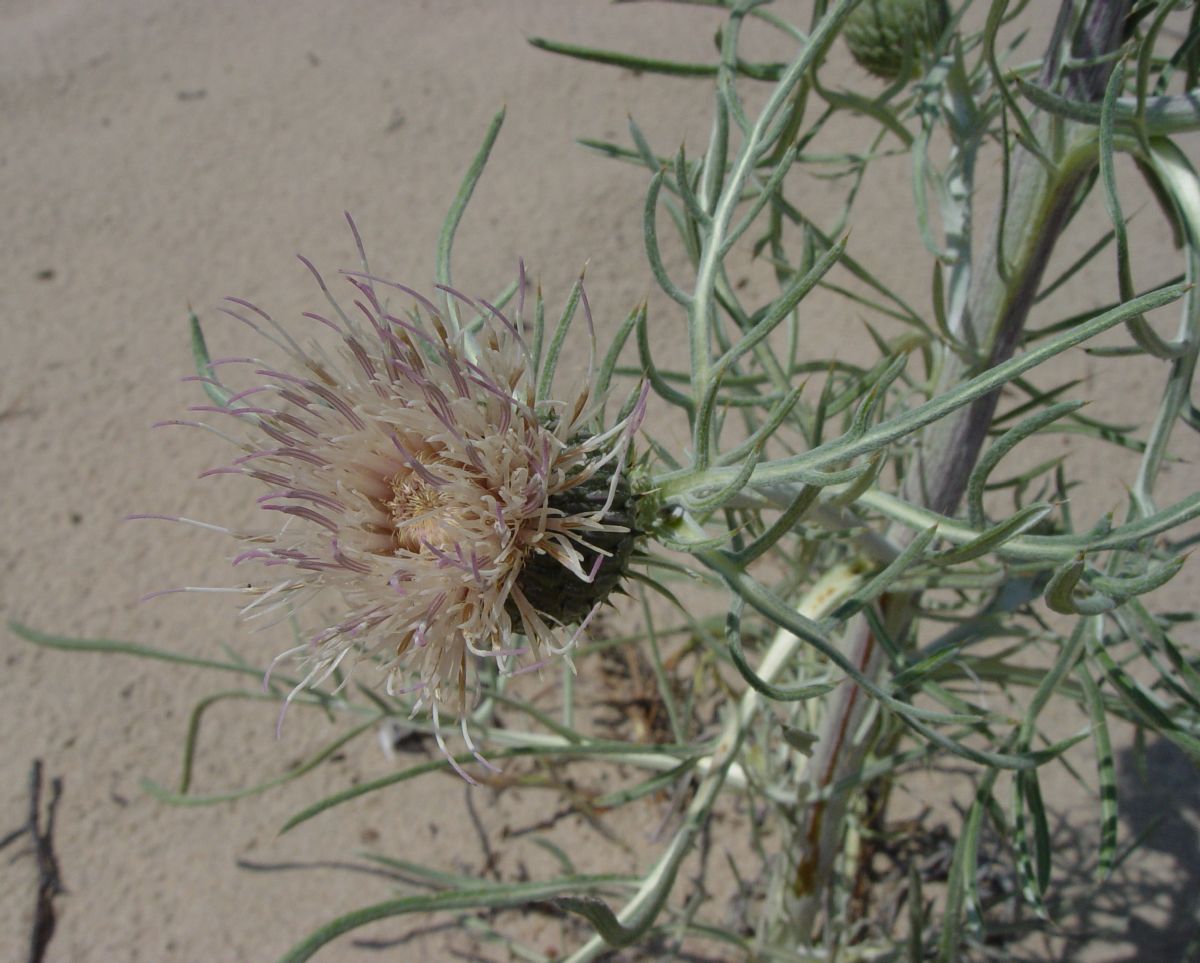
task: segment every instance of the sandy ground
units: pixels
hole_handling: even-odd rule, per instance
[[[157,511],[231,520],[246,515],[244,490],[196,475],[225,457],[219,442],[192,432],[149,429],[197,401],[184,325],[189,304],[206,318],[215,355],[247,351],[246,336],[212,309],[226,294],[247,297],[285,319],[315,306],[313,287],[293,255],[299,251],[330,272],[355,260],[342,211],[352,211],[380,272],[427,288],[441,219],[492,115],[507,105],[506,125],[460,235],[454,275],[462,289],[490,294],[504,286],[522,255],[557,304],[585,262],[592,305],[603,327],[649,293],[664,326],[677,315],[653,289],[640,246],[644,174],[583,151],[572,140],[584,135],[623,140],[631,112],[664,152],[704,139],[709,98],[707,81],[654,79],[554,58],[525,45],[530,34],[695,59],[707,56],[717,18],[696,9],[556,0],[355,0],[351,3],[148,0],[4,0],[0,5],[0,208],[7,244],[0,265],[0,615],[66,635],[128,639],[196,656],[216,656],[225,641],[261,664],[281,646],[236,626],[232,602],[179,595],[139,605],[142,594],[180,584],[227,584],[226,545],[219,537],[123,517]],[[318,794],[394,767],[371,740],[268,796],[199,810],[159,805],[139,787],[143,777],[173,786],[190,704],[222,682],[196,670],[125,658],[43,652],[5,634],[0,692],[0,833],[24,820],[27,773],[35,757],[64,782],[55,840],[66,892],[47,959],[57,961],[273,960],[316,923],[389,894],[386,882],[323,864],[364,848],[476,873],[483,859],[460,783],[442,778],[407,784],[277,838],[281,821]],[[294,719],[276,744],[272,706],[223,711],[207,731],[197,790],[213,793],[282,769],[318,744],[320,720]],[[894,212],[854,237],[858,257],[883,259],[892,280],[915,299],[925,298],[924,260],[907,220],[907,171],[884,166],[873,209]],[[35,876],[27,847],[15,845],[0,864],[0,957],[24,959]],[[1180,822],[1159,876],[1166,908],[1146,924],[1152,931],[1195,912],[1194,820]],[[441,959],[472,944],[465,936],[438,934],[377,953],[342,941],[322,959]],[[484,802],[493,828],[529,821],[520,795]],[[601,840],[584,821],[569,821],[562,841],[585,861]],[[1182,815],[1196,817],[1196,780],[1169,757]],[[1133,369],[1107,400],[1119,408],[1150,397]],[[528,937],[544,953],[560,936],[549,923],[534,923]],[[1096,305],[1108,296],[1080,281],[1063,294]],[[415,925],[401,921],[363,932],[382,940],[399,938]],[[267,873],[237,867],[238,860],[310,867]],[[846,340],[849,325],[819,325],[815,341]],[[504,857],[545,869],[536,852]],[[607,868],[633,869],[628,853]]]

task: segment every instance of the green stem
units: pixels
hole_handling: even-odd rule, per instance
[[[1051,148],[1059,137],[1068,145],[1051,170],[1044,163],[1044,157],[1019,147],[1008,174],[1005,197],[998,212],[992,240],[973,274],[965,312],[955,319],[950,335],[967,350],[961,354],[942,345],[943,361],[933,400],[920,408],[936,408],[937,398],[951,396],[965,384],[975,386],[965,401],[935,417],[922,420],[915,467],[904,481],[900,501],[920,505],[938,515],[952,515],[961,499],[994,417],[1000,384],[988,388],[989,375],[1018,368],[1038,352],[1012,360],[1051,253],[1077,202],[1079,191],[1098,162],[1097,138],[1061,128],[1061,122],[1043,115],[1038,127]],[[850,805],[848,794],[840,794],[820,804],[806,806],[794,830],[788,858],[792,876],[791,889],[777,894],[785,903],[786,930],[770,934],[777,943],[810,945],[821,909],[826,903]],[[817,751],[807,770],[809,797],[861,770],[876,740],[862,732],[871,707],[865,692],[845,687],[832,699],[818,734]],[[1097,4],[1074,40],[1073,51],[1097,54],[1114,48],[1129,0]],[[855,619],[847,633],[842,652],[872,684],[885,663],[878,640],[865,619]],[[915,614],[918,595],[888,594],[879,601],[885,629],[892,639],[904,640]],[[1103,90],[1111,64],[1106,63],[1070,74],[1068,87]],[[1049,86],[1056,78],[1063,54],[1057,29],[1044,62],[1042,80]],[[892,540],[903,545],[916,531],[892,530]],[[1065,0],[1059,23],[1064,24],[1070,0]],[[1005,262],[1008,251],[1017,254],[1011,264]]]
[[[723,729],[712,755],[701,760],[701,770],[705,773],[688,808],[684,822],[659,860],[643,880],[637,893],[615,916],[621,927],[631,930],[650,925],[661,909],[672,887],[681,862],[690,850],[697,834],[707,821],[712,807],[738,754],[745,735],[759,707],[761,696],[753,689],[749,689]],[[840,566],[832,570],[811,589],[796,609],[800,615],[814,621],[828,615],[862,583],[862,571],[852,566]],[[758,674],[769,682],[790,662],[803,641],[786,629],[780,627],[759,668]],[[598,935],[569,957],[566,963],[590,963],[609,947]]]

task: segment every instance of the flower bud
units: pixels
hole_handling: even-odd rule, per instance
[[[946,0],[863,0],[846,21],[843,36],[856,62],[873,74],[887,80],[899,79],[908,62],[910,71],[922,54],[932,49],[946,25],[949,18]]]

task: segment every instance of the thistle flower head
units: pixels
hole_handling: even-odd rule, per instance
[[[207,385],[224,403],[199,409],[241,422],[243,455],[213,473],[241,473],[266,487],[257,504],[274,522],[260,531],[234,533],[245,545],[233,564],[258,567],[268,578],[249,587],[244,615],[288,614],[319,596],[335,605],[338,616],[287,655],[303,659],[307,685],[325,680],[346,658],[370,658],[382,667],[389,693],[416,692],[416,704],[462,713],[474,696],[477,660],[496,659],[501,672],[514,672],[565,652],[597,606],[615,586],[633,547],[632,494],[626,476],[631,438],[644,412],[644,392],[625,419],[603,432],[595,426],[601,399],[594,397],[590,378],[571,400],[538,397],[540,366],[520,330],[520,298],[512,321],[497,308],[444,287],[437,303],[400,284],[372,276],[363,257],[363,270],[341,272],[353,292],[353,307],[340,305],[317,270],[305,261],[326,297],[329,309],[305,317],[337,333],[341,350],[304,347],[260,308],[236,299],[226,311],[257,330],[287,354],[290,363],[276,368],[247,357],[212,361]],[[221,380],[231,366],[251,366],[257,383],[230,395]]]

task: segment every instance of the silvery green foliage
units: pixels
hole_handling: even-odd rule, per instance
[[[985,933],[986,901],[975,882],[981,842],[989,832],[1012,846],[1019,897],[1049,917],[1052,857],[1039,773],[1081,739],[1091,740],[1100,842],[1095,871],[1104,879],[1117,856],[1115,779],[1109,731],[1112,719],[1132,720],[1199,758],[1196,656],[1183,639],[1188,613],[1155,613],[1145,597],[1181,570],[1200,493],[1163,505],[1154,494],[1172,434],[1198,427],[1189,393],[1197,350],[1196,245],[1200,223],[1196,173],[1174,137],[1200,122],[1195,99],[1197,19],[1179,4],[1065,3],[1043,60],[1024,63],[997,41],[1028,10],[996,1],[983,11],[960,4],[932,52],[922,52],[915,82],[832,91],[820,82],[821,67],[854,3],[818,4],[807,30],[782,22],[765,4],[733,4],[721,38],[712,137],[704,157],[656,156],[652,136],[631,125],[632,146],[591,144],[648,168],[645,244],[659,284],[688,313],[691,353],[687,372],[659,366],[640,333],[640,365],[663,400],[685,412],[692,430],[689,456],[655,478],[666,505],[677,508],[658,535],[718,575],[732,593],[726,632],[729,656],[750,688],[722,735],[722,748],[757,739],[761,765],[751,779],[777,817],[782,838],[766,857],[763,915],[754,922],[756,949],[836,945],[870,931],[847,920],[847,891],[860,871],[849,852],[863,842],[864,796],[903,778],[906,759],[957,756],[979,766],[978,792],[956,847],[940,934],[916,911],[909,940],[950,960]],[[878,266],[857,262],[843,232],[871,215],[853,204],[874,157],[898,149],[912,157],[915,217],[930,256],[932,304],[916,309],[888,287]],[[1035,387],[1028,374],[1065,352],[1080,348],[1160,359],[1161,402],[1146,424],[1115,427],[1086,416],[1070,385]],[[1141,453],[1136,479],[1121,513],[1084,521],[1072,516],[1070,464],[1051,459],[1014,474],[1005,461],[1020,443],[1049,432],[1068,432]],[[1182,249],[1178,265],[1154,278],[1134,279],[1113,162],[1120,153],[1135,158]],[[804,355],[805,297],[818,286],[842,295],[870,320],[881,355],[871,368],[842,367]],[[1094,258],[1115,256],[1121,302],[1028,329],[1034,306]],[[1054,244],[1075,216],[1092,204],[1107,210],[1113,229],[1058,278],[1044,275]],[[739,244],[772,259],[780,291],[766,304],[745,304],[724,267]],[[755,18],[797,38],[800,52],[787,64],[747,64],[738,56],[740,31]],[[820,150],[821,127],[839,109],[876,119],[879,133],[858,154],[831,157]],[[833,225],[808,217],[793,175],[807,166],[845,187],[845,208]],[[1053,699],[1074,702],[1092,721],[1088,730],[1049,745],[1039,737],[1038,718]],[[993,144],[1001,154],[999,212],[975,210],[981,155]],[[658,237],[664,213],[692,259],[692,273],[667,272]],[[719,783],[742,751],[715,752],[690,813],[701,823],[706,788]],[[748,115],[740,93],[753,80],[775,83],[762,111]],[[1174,336],[1162,336],[1145,315],[1175,301],[1181,318]],[[760,577],[752,563],[769,553],[785,560],[784,576]],[[1125,331],[1120,348],[1093,349],[1088,342],[1116,327]],[[699,65],[645,61],[642,69],[681,74]],[[829,371],[814,401],[801,382],[818,371]],[[607,60],[611,55],[547,45],[572,57]],[[1011,510],[997,512],[992,489],[1012,492]],[[761,704],[774,702],[773,723],[761,724]],[[1018,400],[997,409],[1004,385]],[[621,919],[639,919],[636,898]]]
[[[1047,767],[1067,763],[1094,798],[1095,874],[1105,879],[1119,857],[1112,729],[1127,722],[1200,760],[1200,666],[1192,613],[1160,610],[1154,592],[1180,573],[1200,515],[1200,491],[1165,499],[1160,481],[1179,437],[1200,429],[1190,393],[1200,336],[1200,181],[1181,140],[1200,126],[1200,9],[1189,3],[1067,0],[1042,55],[1018,45],[1035,4],[956,2],[936,43],[906,50],[912,66],[889,85],[860,73],[854,90],[823,79],[856,0],[814,3],[804,24],[764,0],[691,0],[727,14],[709,62],[656,59],[533,39],[551,52],[651,74],[710,77],[714,89],[710,136],[702,156],[671,148],[632,121],[627,143],[582,142],[612,159],[646,169],[645,248],[650,268],[677,313],[667,320],[639,307],[626,318],[598,369],[600,388],[628,386],[627,413],[642,381],[689,426],[684,451],[653,439],[634,486],[647,494],[638,518],[651,543],[642,581],[671,599],[680,568],[707,582],[718,608],[660,626],[643,598],[644,632],[579,648],[556,707],[513,701],[498,676],[464,725],[498,765],[544,767],[587,760],[642,774],[591,801],[610,810],[665,790],[678,807],[642,877],[586,876],[549,840],[563,870],[556,879],[486,883],[403,863],[422,889],[329,923],[286,956],[304,960],[335,937],[369,921],[410,913],[514,909],[548,901],[590,926],[565,959],[591,961],[612,947],[646,943],[650,959],[710,940],[732,959],[964,958],[982,944],[995,911],[1022,903],[1043,919],[1062,911],[1052,886],[1051,819],[1040,788]],[[891,893],[899,920],[866,915],[851,897],[885,825],[881,805],[917,766],[949,760],[968,768],[973,782],[932,914],[916,867]],[[912,163],[912,214],[929,255],[929,300],[914,305],[888,286],[885,271],[854,256],[854,229],[869,231],[872,214],[855,203],[877,157],[900,154]],[[651,741],[597,737],[574,702],[603,652],[629,642],[646,651],[663,722]],[[1046,383],[1046,363],[1079,351],[1154,359],[1158,406],[1115,426],[1088,415],[1078,385]],[[1016,469],[1014,453],[1055,432],[1134,454],[1139,462],[1124,504],[1104,517],[1082,518],[1072,509],[1073,465],[1056,457]],[[868,320],[878,357],[861,365],[808,355],[806,299],[816,292]],[[233,795],[246,795],[307,771],[350,740],[410,713],[405,697],[308,691],[294,702],[344,715],[355,724],[298,770]],[[1138,277],[1115,166],[1132,157],[1162,207],[1140,213],[1137,229],[1174,232],[1179,259]],[[715,812],[751,813],[751,845],[731,861],[740,886],[734,915],[683,876],[710,872]],[[1049,318],[1037,308],[1081,269],[1115,264],[1119,300],[1104,308]],[[1104,210],[1111,227],[1059,275],[1045,270],[1063,230],[1084,210]],[[450,765],[436,759],[316,802],[287,823],[289,829],[349,800]],[[500,126],[498,117],[452,208],[439,247],[440,280],[449,285],[453,235]],[[825,152],[821,134],[840,111],[868,117],[875,129],[856,153]],[[738,289],[727,266],[752,255],[772,265],[778,286],[769,296]],[[845,202],[828,221],[806,213],[800,173],[818,173]],[[652,351],[654,327],[687,318],[687,367],[676,367]],[[787,62],[755,62],[743,54],[742,34],[773,31],[794,51]],[[1089,723],[1074,735],[1046,740],[1038,721],[1053,704],[1075,705]],[[524,959],[545,958],[507,936],[495,915],[474,924]],[[980,885],[982,862],[1006,859],[1009,888]],[[162,798],[190,804],[191,739],[182,786]],[[664,648],[681,640],[695,670],[684,674]],[[1168,306],[1178,314],[1174,332],[1147,315]],[[45,645],[103,647],[21,631]],[[688,269],[661,253],[670,231]],[[233,661],[209,666],[251,675],[257,671]],[[548,334],[539,303],[533,340]]]

